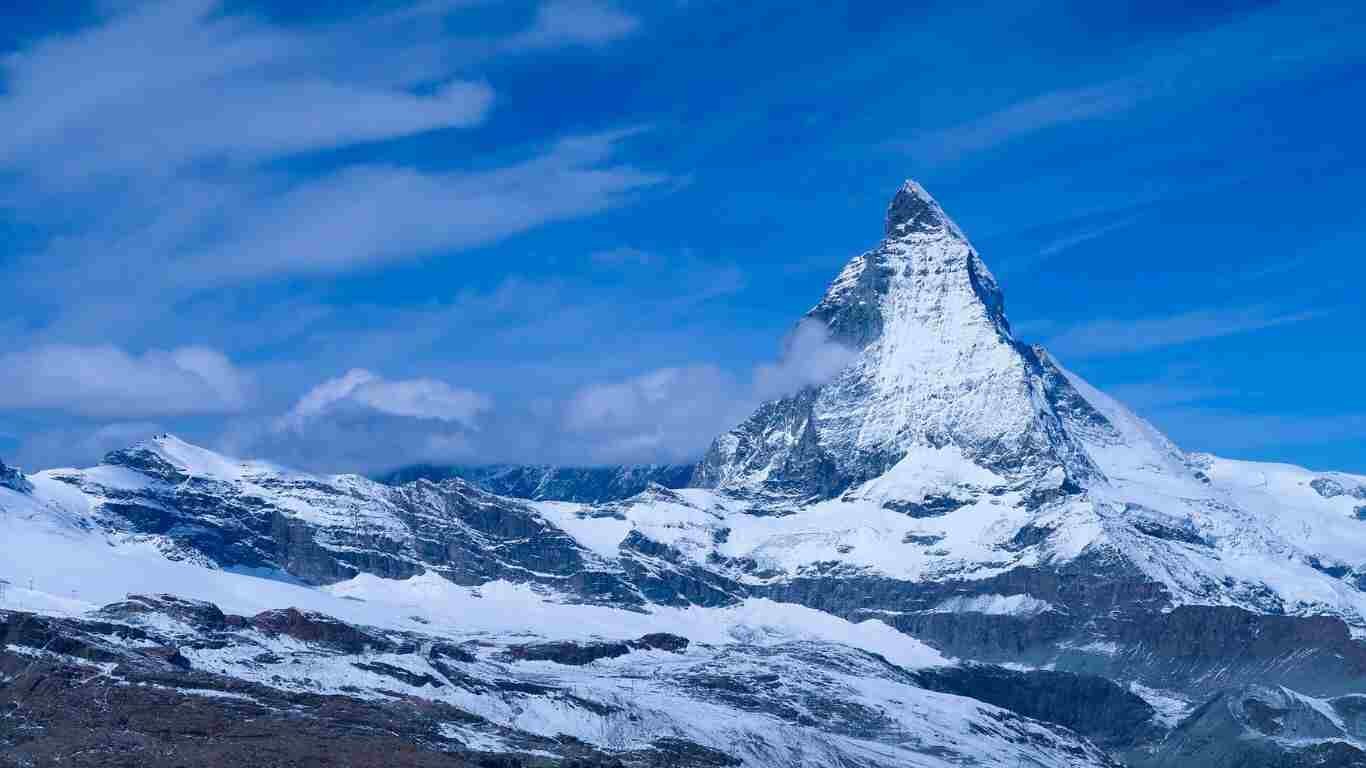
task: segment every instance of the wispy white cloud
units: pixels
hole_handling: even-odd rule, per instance
[[[818,321],[808,319],[800,322],[795,330],[785,339],[783,352],[776,362],[759,365],[754,372],[754,395],[762,401],[784,396],[810,386],[818,386],[831,380],[842,370],[855,361],[858,351],[833,341],[828,328]]]
[[[1052,257],[1086,243],[1103,237],[1113,232],[1127,228],[1137,222],[1141,216],[1130,216],[1116,220],[1092,226],[1058,237],[1043,244],[1038,251],[1038,257],[1043,258]]]
[[[1109,394],[1132,408],[1142,411],[1173,406],[1207,402],[1235,395],[1240,391],[1227,387],[1161,379],[1148,381],[1136,382],[1115,386],[1108,389]]]
[[[594,252],[589,255],[589,260],[596,264],[603,266],[616,267],[632,265],[639,266],[645,266],[655,261],[656,255],[648,251],[632,247],[618,247]]]
[[[1265,306],[1253,306],[1233,309],[1203,309],[1168,315],[1128,319],[1100,319],[1072,327],[1053,337],[1046,345],[1062,357],[1084,358],[1132,353],[1250,332],[1307,321],[1325,315],[1321,310],[1284,312]]]
[[[242,224],[228,240],[182,261],[175,273],[178,281],[187,284],[306,273],[332,273],[372,264],[414,258],[439,250],[460,250],[492,242],[545,224],[588,215],[625,203],[632,194],[664,181],[665,176],[613,161],[613,155],[634,130],[565,138],[545,152],[524,162],[485,172],[432,173],[392,166],[359,166],[296,185],[276,195],[253,199],[242,216]]]
[[[354,407],[394,416],[457,423],[469,429],[477,428],[477,419],[492,407],[492,401],[483,394],[431,379],[389,380],[365,369],[354,369],[341,376],[321,383],[305,394],[277,424],[277,428],[299,430],[341,408]]]
[[[969,121],[927,134],[910,142],[905,148],[914,156],[931,161],[941,161],[990,148],[1048,128],[1104,117],[1126,110],[1134,105],[1143,97],[1144,91],[1140,83],[1127,80],[1054,91],[1030,98]]]
[[[1157,47],[1129,52],[1130,65],[1114,77],[1034,94],[962,122],[921,134],[900,145],[920,161],[929,164],[948,162],[965,155],[988,150],[1049,129],[1118,116],[1149,102],[1199,99],[1261,84],[1292,78],[1329,65],[1363,57],[1362,49],[1350,36],[1338,33],[1360,23],[1360,10],[1347,5],[1339,7],[1285,3],[1240,16],[1221,25],[1203,29]]]
[[[619,381],[594,384],[580,389],[570,398],[565,409],[565,427],[583,440],[586,453],[595,461],[639,460],[642,456],[652,460],[675,461],[696,459],[714,437],[748,416],[760,403],[828,382],[856,358],[857,352],[832,340],[826,327],[817,321],[803,321],[785,340],[778,360],[756,366],[747,381],[711,365],[662,368]]]
[[[168,350],[149,350],[136,356],[114,346],[48,345],[0,356],[0,409],[53,409],[71,413],[127,417],[240,411],[248,405],[252,391],[252,380],[219,351],[203,347],[184,347]]]
[[[484,120],[493,102],[493,90],[484,82],[449,77],[426,92],[381,83],[344,70],[327,71],[299,64],[338,43],[330,38],[290,33],[226,11],[210,0],[178,0],[168,3],[144,3],[68,36],[43,41],[3,61],[6,91],[0,101],[0,122],[11,127],[0,135],[0,163],[28,174],[62,182],[87,181],[92,174],[166,175],[191,164],[213,161],[247,162],[279,155],[386,139],[440,128],[469,126]]]
[[[548,0],[538,7],[533,24],[524,32],[508,40],[505,45],[512,50],[526,50],[568,46],[600,47],[634,34],[640,27],[639,19],[606,3],[595,0]]]
[[[372,143],[440,129],[471,127],[484,119],[493,104],[493,89],[434,60],[413,71],[392,51],[366,51],[368,67],[358,67],[344,55],[365,26],[371,47],[393,25],[413,25],[414,17],[450,12],[445,2],[334,24],[285,29],[208,0],[175,0],[169,3],[127,3],[93,26],[31,45],[1,62],[6,88],[0,95],[0,123],[15,127],[0,137],[1,203],[51,235],[44,246],[18,255],[13,269],[67,330],[145,314],[202,291],[244,282],[299,275],[329,274],[482,245],[550,223],[590,215],[629,202],[635,193],[669,178],[619,160],[623,145],[642,128],[565,137],[517,162],[476,170],[436,170],[376,161],[362,150],[300,171],[272,161],[301,153]],[[585,29],[553,31],[565,9],[551,8],[536,23],[538,46],[568,45],[606,38]],[[52,328],[47,337],[67,341],[77,338]]]

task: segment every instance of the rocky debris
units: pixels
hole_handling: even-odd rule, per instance
[[[253,628],[268,635],[285,635],[304,642],[329,648],[346,654],[358,654],[370,651],[385,651],[393,648],[394,644],[387,639],[337,619],[314,612],[288,608],[265,611],[251,618],[250,623]]]
[[[651,633],[633,641],[607,642],[585,642],[563,641],[516,645],[510,647],[504,657],[512,661],[549,661],[563,665],[582,666],[598,660],[623,656],[635,650],[659,650],[677,653],[684,652],[690,643],[686,638],[666,633]]]

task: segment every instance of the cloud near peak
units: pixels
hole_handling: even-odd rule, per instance
[[[342,376],[324,381],[305,394],[277,423],[277,428],[283,430],[299,430],[316,420],[343,408],[366,410],[385,415],[456,423],[468,429],[476,429],[479,417],[492,408],[492,401],[483,394],[432,379],[388,380],[368,370],[356,368]]]

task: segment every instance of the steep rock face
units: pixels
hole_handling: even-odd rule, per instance
[[[1357,768],[1366,765],[1366,748],[1359,718],[1363,697],[1352,696],[1328,700],[1311,698],[1285,688],[1251,685],[1220,694],[1183,721],[1155,752],[1133,754],[1132,765],[1156,768],[1183,768],[1197,765],[1212,768]]]
[[[914,446],[955,447],[978,464],[1014,478],[1034,479],[1057,467],[1069,477],[1088,477],[1097,473],[1089,458],[1063,427],[1035,359],[1012,338],[998,284],[963,234],[921,186],[907,181],[888,206],[884,240],[876,249],[851,259],[807,318],[825,324],[833,339],[860,351],[855,361],[825,385],[764,406],[746,423],[716,440],[694,476],[694,484],[732,492],[765,491],[787,496],[826,497],[888,471]]]
[[[1047,670],[1020,671],[981,665],[964,665],[920,671],[915,677],[927,688],[976,698],[1037,719],[1066,726],[1107,748],[1123,748],[1147,741],[1160,732],[1154,721],[1154,708],[1132,692],[1102,677]]]
[[[6,466],[3,461],[0,461],[0,487],[6,488],[21,493],[29,493],[32,489],[32,485],[18,468]]]

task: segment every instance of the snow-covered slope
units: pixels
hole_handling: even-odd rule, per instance
[[[431,573],[397,581],[365,574],[321,589],[166,560],[156,549],[134,541],[112,542],[104,534],[43,516],[34,501],[7,497],[0,528],[7,554],[4,571],[15,582],[0,608],[0,632],[29,673],[35,660],[87,669],[78,677],[167,689],[182,696],[214,697],[269,706],[275,696],[322,695],[388,703],[398,697],[450,706],[453,714],[440,726],[445,750],[555,755],[566,737],[636,766],[630,755],[646,754],[672,765],[810,766],[985,765],[1107,766],[1105,754],[1063,727],[1043,723],[967,697],[923,688],[914,671],[950,663],[935,651],[875,620],[853,623],[808,608],[757,599],[718,609],[656,607],[648,612],[559,603],[528,587],[501,581],[465,588]],[[160,598],[123,598],[160,589],[212,604],[189,606]],[[76,623],[35,625],[8,609],[69,617]],[[152,674],[137,671],[164,648],[176,649],[171,665]],[[0,676],[0,696],[21,678]],[[272,610],[285,606],[302,610],[293,616]]]

